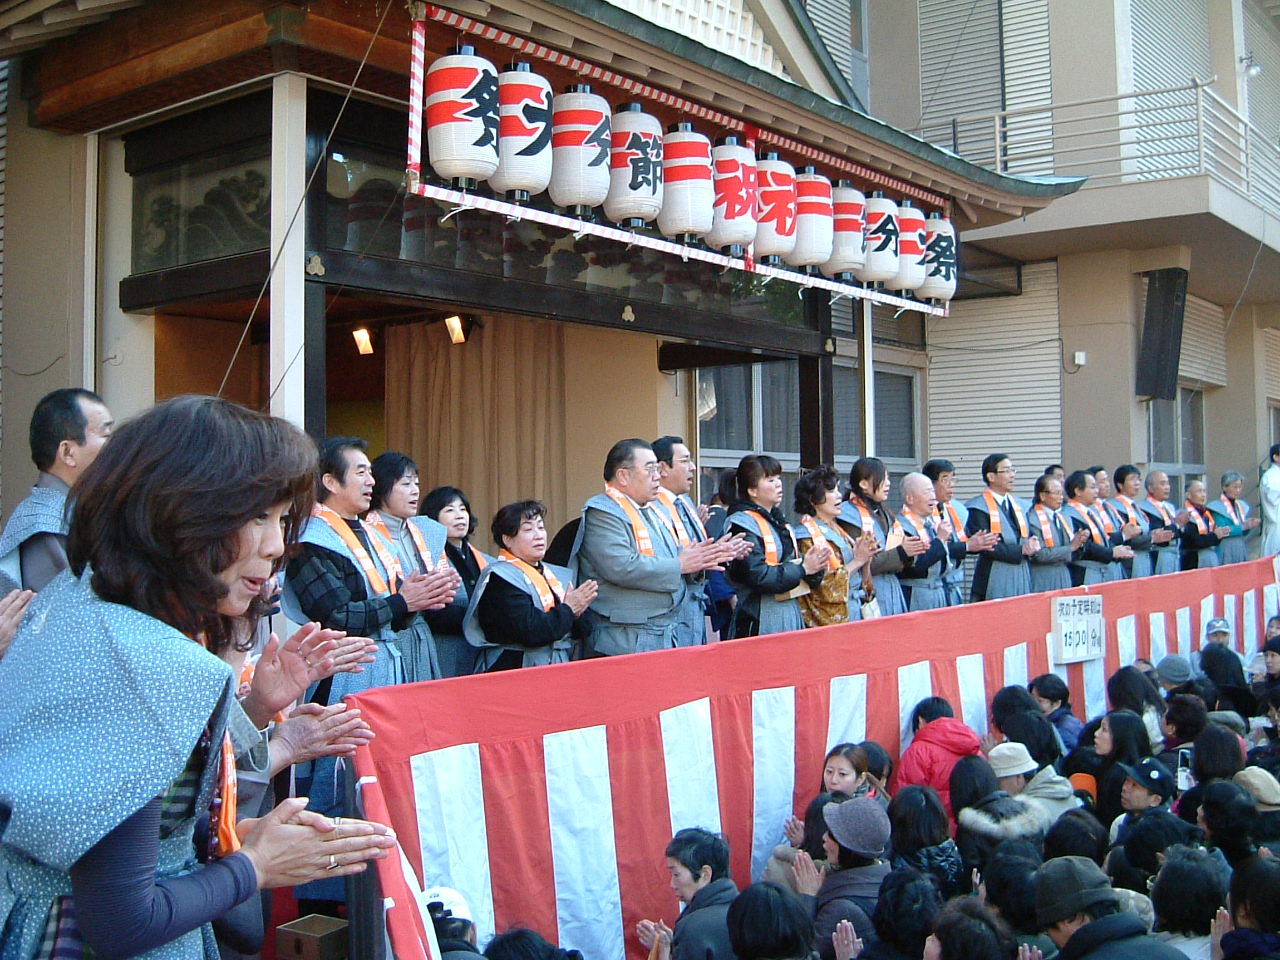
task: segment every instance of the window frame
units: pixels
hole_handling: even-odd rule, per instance
[[[1171,486],[1170,499],[1179,504],[1185,497],[1186,486],[1193,480],[1204,480],[1207,475],[1207,462],[1193,462],[1183,460],[1184,412],[1188,405],[1185,396],[1198,393],[1200,401],[1199,443],[1202,453],[1207,453],[1204,410],[1206,398],[1204,386],[1179,380],[1178,395],[1174,403],[1174,442],[1179,459],[1175,461],[1165,461],[1155,460],[1154,429],[1155,404],[1160,401],[1148,400],[1145,405],[1147,409],[1147,438],[1148,472],[1158,470],[1165,472],[1169,478]],[[1273,428],[1276,419],[1273,414]]]

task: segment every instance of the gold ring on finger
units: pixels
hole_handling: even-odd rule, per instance
[[[330,854],[328,859],[329,859],[327,870],[332,870],[336,869],[339,865],[337,860],[336,855]]]

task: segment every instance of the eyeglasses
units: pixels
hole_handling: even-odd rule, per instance
[[[1017,473],[1017,467],[1007,466],[1009,467],[1004,467],[998,468],[995,472],[1003,474],[1008,474],[1012,475]]]
[[[634,465],[628,469],[638,473],[644,472],[651,476],[660,476],[660,465],[656,462],[647,464],[641,465]]]

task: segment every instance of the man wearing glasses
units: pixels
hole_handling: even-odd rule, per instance
[[[1027,505],[1012,494],[1017,471],[1007,453],[992,453],[985,458],[982,465],[982,473],[987,486],[983,493],[966,504],[968,512],[966,531],[970,538],[981,532],[995,533],[999,538],[993,548],[979,554],[974,574],[971,596],[976,601],[1024,595],[1032,592],[1029,567],[1027,558],[1042,549],[1039,538],[1031,535],[1027,520]]]
[[[652,506],[660,489],[660,468],[651,444],[635,438],[619,441],[609,451],[604,468],[605,490],[587,501],[570,565],[577,583],[591,578],[598,583],[598,596],[588,612],[593,626],[591,641],[595,655],[617,655],[673,647],[678,643],[681,607],[689,600],[689,576],[719,568],[742,553],[744,541],[739,537],[695,541],[682,548],[669,521]]]

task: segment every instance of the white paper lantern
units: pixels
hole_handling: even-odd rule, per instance
[[[812,268],[829,260],[832,256],[834,237],[833,192],[831,181],[826,177],[817,173],[815,167],[807,167],[796,177],[797,205],[796,241],[793,251],[785,257],[787,264],[797,267]]]
[[[688,243],[708,232],[712,228],[714,197],[712,176],[711,143],[709,138],[694,131],[691,123],[681,122],[669,127],[663,142],[663,204],[656,220],[662,235]]]
[[[923,212],[905,201],[899,208],[899,269],[894,279],[885,284],[891,289],[912,293],[925,281],[926,273],[925,257],[926,223]]]
[[[863,267],[854,271],[859,280],[869,283],[893,280],[897,275],[899,266],[898,231],[898,208],[896,203],[877,191],[868,198],[866,206],[866,240],[865,263]]]
[[[745,248],[754,241],[756,230],[755,212],[756,208],[757,174],[754,152],[736,135],[726,135],[719,139],[713,149],[713,179],[715,196],[712,228],[704,238],[708,246],[715,250],[722,250],[731,256],[742,256]]]
[[[926,256],[925,260],[927,275],[925,281],[916,291],[919,297],[946,302],[951,300],[956,290],[958,269],[957,248],[955,229],[951,221],[936,213],[927,218]]]
[[[662,153],[662,129],[658,118],[644,112],[642,104],[634,102],[622,105],[612,118],[612,144],[610,166],[610,187],[604,203],[605,216],[625,227],[637,228],[656,218],[663,204]]]
[[[552,92],[550,82],[531,71],[530,63],[517,62],[498,76],[500,108],[499,162],[497,170],[489,177],[489,184],[498,196],[505,193],[508,200],[521,203],[528,201],[529,197],[548,188],[552,171]]]
[[[491,62],[475,54],[473,46],[461,45],[457,53],[440,57],[428,68],[425,79],[426,91],[425,119],[429,163],[438,177],[452,180],[459,189],[474,189],[478,182],[487,179],[498,167],[499,108],[497,70]]]
[[[832,257],[820,267],[825,276],[834,277],[848,274],[865,264],[865,195],[846,180],[840,180],[833,189],[834,233]]]
[[[554,98],[552,145],[553,162],[549,193],[554,204],[567,209],[568,214],[581,218],[589,217],[593,208],[603,204],[610,186],[611,110],[605,98],[591,92],[590,85],[577,84]]]
[[[768,265],[779,265],[782,257],[793,252],[796,242],[796,175],[794,167],[772,152],[757,160],[757,225],[754,243],[753,255],[758,262]]]

